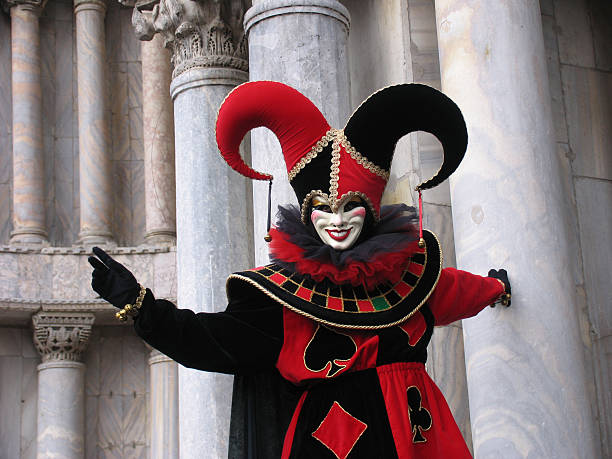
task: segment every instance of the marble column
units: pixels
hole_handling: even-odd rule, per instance
[[[247,79],[247,48],[241,23],[246,1],[235,0],[224,2],[180,0],[161,0],[151,12],[134,10],[133,23],[140,38],[145,40],[157,33],[162,36],[171,52],[174,67],[170,91],[174,106],[176,181],[177,249],[177,299],[179,307],[208,312],[223,310],[226,306],[225,279],[231,272],[252,266],[252,233],[250,182],[230,169],[221,157],[216,146],[215,124],[218,108],[230,90]],[[180,457],[227,457],[232,381],[230,376],[193,370],[180,366],[179,371]]]
[[[480,0],[435,0],[443,91],[458,103],[466,119],[470,140],[465,160],[450,181],[457,266],[484,275],[490,267],[503,267],[508,270],[513,290],[512,307],[486,308],[478,317],[463,321],[470,411],[475,457],[595,457],[595,428],[587,391],[589,379],[585,369],[572,267],[575,262],[567,232],[568,210],[555,143],[539,2],[535,0],[516,2],[487,2]]]
[[[39,312],[33,316],[34,336],[34,343],[42,358],[42,362],[38,367],[38,412],[37,457],[60,457],[68,459],[84,457],[85,404],[84,395],[84,385],[85,365],[79,361],[88,343],[95,315],[55,312]]]
[[[109,148],[109,138],[108,115],[106,108],[106,84],[105,71],[106,61],[104,19],[106,11],[106,0],[74,0],[76,25],[78,100],[79,148],[80,244],[103,244],[112,241],[112,181]]]
[[[42,101],[40,55],[39,19],[44,4],[43,0],[10,0],[4,5],[10,8],[11,22],[12,95],[13,125],[13,230],[11,234],[11,243],[30,243],[39,244],[47,241],[47,235],[45,217],[44,151],[42,133]]]
[[[350,89],[347,55],[349,20],[348,10],[337,0],[264,0],[255,2],[245,15],[244,23],[249,40],[249,70],[250,80],[267,80],[280,81],[294,87],[308,97],[322,112],[332,127],[343,128],[351,113],[349,93]],[[286,166],[276,137],[269,130],[262,129],[251,132],[251,143],[254,169],[273,174],[274,178],[272,193],[272,209],[275,214],[278,205],[297,202],[287,177]],[[254,217],[254,234],[256,263],[260,265],[268,263],[268,248],[263,239],[266,233],[268,183],[257,182],[253,185]]]
[[[170,60],[170,54],[163,46],[164,41],[161,35],[155,35],[150,41],[141,41],[143,96],[143,123],[146,215],[145,224],[145,241],[150,244],[161,243],[176,243],[174,142],[173,107],[169,92],[172,68]]]
[[[149,357],[150,379],[150,400],[149,421],[150,442],[150,459],[170,459],[179,457],[179,433],[178,428],[179,424],[178,401],[178,363],[156,350],[152,350]]]

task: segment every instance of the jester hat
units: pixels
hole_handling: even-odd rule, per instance
[[[248,131],[258,127],[266,127],[274,133],[280,142],[290,182],[301,206],[302,220],[305,224],[311,200],[316,195],[326,198],[334,212],[351,197],[358,196],[364,200],[376,221],[380,218],[380,202],[387,182],[396,144],[400,138],[413,131],[426,131],[436,136],[443,146],[444,160],[440,169],[434,176],[417,186],[418,191],[437,186],[455,170],[463,158],[467,145],[467,130],[462,114],[454,102],[436,89],[420,84],[402,84],[386,87],[372,94],[354,111],[343,130],[332,128],[316,106],[306,97],[296,90],[282,83],[269,81],[246,82],[235,88],[227,97],[219,109],[216,128],[217,144],[222,155],[230,166],[244,176],[259,180],[273,180],[271,175],[256,171],[245,163],[239,152],[239,145]]]

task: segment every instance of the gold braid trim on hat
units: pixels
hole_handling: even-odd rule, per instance
[[[325,148],[334,137],[334,133],[335,129],[332,128],[326,132],[326,133],[312,148],[305,156],[301,158],[299,162],[295,164],[291,170],[288,175],[290,181],[292,181],[298,173],[320,153],[322,152],[323,148]]]
[[[345,136],[343,131],[338,131],[338,135],[340,136],[341,142],[342,145],[345,149],[356,162],[366,169],[382,178],[386,181],[388,181],[390,176],[390,172],[385,170],[371,162],[366,157],[362,155],[353,147]]]
[[[324,148],[333,140],[335,144],[342,145],[354,160],[363,167],[371,172],[387,181],[389,180],[390,172],[380,167],[373,163],[360,153],[352,146],[342,130],[331,128],[326,133],[311,149],[307,154],[298,161],[288,173],[289,181],[292,181],[302,169],[321,153]],[[339,145],[338,152],[339,154]]]
[[[325,193],[321,190],[313,190],[307,194],[302,203],[301,208],[301,219],[305,225],[308,220],[307,212],[313,196],[321,196],[327,200],[333,212],[337,212],[341,204],[352,197],[360,197],[366,204],[369,208],[377,223],[380,217],[370,199],[365,193],[357,191],[349,191],[338,198],[338,187],[340,168],[340,151],[342,146],[355,161],[365,169],[387,181],[389,180],[390,172],[374,164],[356,150],[350,143],[344,134],[343,130],[331,128],[326,133],[298,163],[293,167],[289,173],[289,180],[292,181],[305,167],[308,164],[332,141],[332,152],[330,172],[330,183],[329,194]]]

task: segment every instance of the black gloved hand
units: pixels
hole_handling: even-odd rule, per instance
[[[98,258],[91,256],[87,260],[93,267],[92,280],[91,284],[94,291],[98,293],[101,297],[118,308],[124,308],[126,304],[134,302],[138,295],[140,287],[136,279],[130,271],[111,257],[104,251],[98,247],[93,247],[93,252]]]
[[[504,283],[505,287],[505,292],[500,298],[502,305],[507,306],[511,306],[511,287],[510,283],[508,279],[507,270],[503,269],[498,270],[492,269],[488,273],[488,277],[495,278],[499,280]],[[495,304],[492,304],[491,307],[495,307]]]

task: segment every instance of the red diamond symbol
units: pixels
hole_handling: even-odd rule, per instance
[[[340,459],[345,459],[349,454],[358,440],[366,429],[367,425],[350,414],[339,405],[335,400],[328,413],[312,436],[318,440],[331,451]]]

